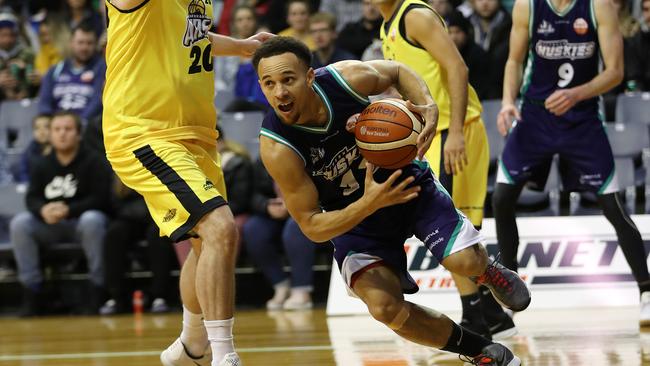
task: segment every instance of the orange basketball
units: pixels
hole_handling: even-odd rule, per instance
[[[372,103],[361,113],[356,123],[355,132],[356,143],[361,153],[365,159],[377,166],[389,169],[397,169],[410,163],[415,157],[417,153],[417,138],[423,127],[424,121],[420,115],[409,110],[403,101],[395,99],[384,99]]]

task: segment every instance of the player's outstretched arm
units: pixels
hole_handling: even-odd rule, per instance
[[[210,32],[208,36],[212,44],[212,54],[215,56],[234,56],[251,57],[257,48],[266,40],[274,36],[273,34],[266,32],[261,32],[245,39],[238,39]]]
[[[305,235],[311,240],[318,243],[328,241],[347,232],[377,210],[383,207],[406,202],[418,196],[420,186],[406,188],[415,178],[409,177],[392,187],[401,171],[396,171],[386,182],[379,184],[372,179],[372,172],[367,172],[364,195],[360,199],[341,210],[323,212],[320,207],[317,189],[305,171],[303,162],[299,156],[287,146],[277,142],[265,136],[260,136],[260,155],[267,170],[279,187],[289,212],[296,221]]]
[[[428,149],[435,134],[438,118],[438,109],[432,97],[426,84],[419,75],[407,66],[398,62],[387,60],[375,60],[366,62],[356,61],[342,61],[332,65],[356,92],[365,96],[382,94],[391,87],[395,87],[405,98],[411,102],[407,107],[423,116],[425,123],[425,127],[418,137],[418,157],[421,158]]]
[[[505,67],[502,103],[502,108],[497,118],[497,126],[501,135],[505,136],[512,125],[512,120],[521,118],[515,103],[522,80],[523,64],[528,46],[529,36],[529,0],[516,0],[512,14],[513,20],[513,24],[510,35],[509,54]]]

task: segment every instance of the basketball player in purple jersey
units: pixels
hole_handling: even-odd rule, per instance
[[[631,268],[641,293],[641,325],[650,325],[650,282],[643,243],[639,232],[619,201],[612,150],[599,117],[598,96],[620,83],[623,76],[623,47],[616,14],[610,0],[517,0],[514,6],[509,58],[506,64],[502,107],[497,120],[499,131],[508,137],[500,162],[493,202],[498,240],[504,265],[513,270],[517,270],[517,251],[519,240],[515,217],[515,204],[523,186],[527,182],[540,189],[544,187],[554,153],[559,155],[564,189],[595,192],[605,215],[614,227],[622,250]],[[522,65],[527,53],[528,59],[521,89],[521,112],[515,105],[517,90],[522,82]],[[599,71],[599,60],[602,55],[605,70]]]
[[[367,95],[377,95],[394,86],[409,101],[406,106],[425,117],[426,124],[418,140],[418,154],[421,158],[429,146],[437,121],[437,109],[423,80],[403,64],[385,60],[365,62],[343,61],[315,70],[310,68],[311,54],[303,43],[288,37],[275,37],[261,46],[252,58],[264,93],[273,109],[264,119],[260,135],[260,155],[267,169],[278,185],[291,215],[310,239],[315,242],[331,241],[336,249],[334,255],[351,295],[359,297],[367,306],[372,316],[404,338],[417,343],[464,355],[474,365],[518,366],[522,363],[510,350],[460,326],[444,315],[404,300],[403,293],[415,293],[419,288],[407,271],[404,241],[413,235],[421,239],[436,259],[449,270],[485,284],[504,305],[514,310],[524,310],[530,302],[530,294],[524,282],[513,272],[496,263],[489,264],[485,249],[479,242],[481,237],[469,220],[455,208],[449,195],[435,178],[425,162],[417,160],[396,171],[376,168],[364,160],[356,145],[354,135],[345,128],[350,117],[364,110],[369,103]]]

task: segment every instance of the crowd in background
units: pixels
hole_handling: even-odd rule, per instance
[[[12,174],[0,174],[0,178],[28,184],[27,211],[11,219],[9,234],[15,255],[18,278],[25,290],[25,315],[39,314],[43,310],[44,282],[38,248],[69,240],[80,242],[87,260],[90,277],[89,311],[111,314],[126,310],[130,291],[122,276],[129,270],[127,253],[144,240],[151,249],[146,256],[154,277],[149,294],[152,311],[166,311],[169,294],[165,287],[170,271],[178,266],[171,241],[159,237],[142,198],[115,179],[103,155],[101,137],[101,98],[106,69],[103,51],[106,44],[105,3],[100,0],[0,0],[0,101],[37,99],[39,115],[33,120],[33,139],[20,158],[11,167],[1,166]],[[237,218],[242,236],[242,248],[263,273],[276,292],[266,305],[270,309],[301,309],[311,307],[314,247],[289,217],[281,196],[259,160],[233,141],[220,139],[219,144],[231,208]],[[298,38],[307,44],[313,53],[312,67],[317,68],[333,62],[350,59],[368,60],[382,58],[379,34],[382,18],[370,0],[215,0],[215,31],[244,39],[262,30]],[[427,0],[445,21],[452,38],[469,69],[469,80],[482,100],[501,98],[504,66],[507,58],[513,0]],[[625,80],[606,96],[611,117],[616,94],[624,92],[650,91],[650,0],[612,0],[616,7],[625,44]],[[223,57],[215,60],[215,85],[218,98],[226,94],[233,98],[223,110],[230,112],[269,109],[249,58]],[[283,272],[281,251],[286,252],[293,272],[289,275]]]

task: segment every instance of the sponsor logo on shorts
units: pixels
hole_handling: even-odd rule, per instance
[[[210,180],[206,179],[206,181],[203,186],[204,190],[208,191],[209,190],[215,187],[214,186],[214,185]]]
[[[163,220],[164,223],[170,222],[176,215],[177,210],[174,208],[175,209],[170,209],[164,217]]]
[[[597,173],[599,174],[584,174],[580,176],[579,181],[581,185],[589,185],[591,186],[598,187],[602,186],[604,182],[603,181],[601,174]]]

